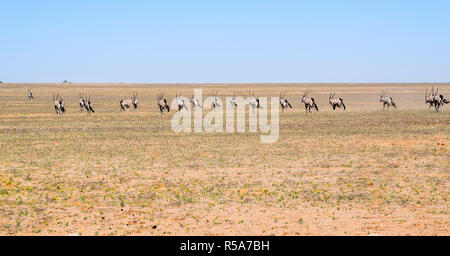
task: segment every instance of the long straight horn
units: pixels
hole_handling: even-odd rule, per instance
[[[307,89],[304,94],[303,96],[307,96],[310,92],[310,91],[312,91]]]

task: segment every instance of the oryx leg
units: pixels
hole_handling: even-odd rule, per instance
[[[440,108],[440,103],[436,102],[434,103],[435,107],[435,109],[438,113]]]

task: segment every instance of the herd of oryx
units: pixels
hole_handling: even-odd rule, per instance
[[[438,93],[439,87],[435,90],[433,85],[429,93],[427,87],[425,94],[425,104],[429,104],[429,109],[433,106],[436,111],[440,111],[442,105],[450,103],[443,95]],[[192,95],[188,102],[184,100],[185,98],[181,97],[181,93],[176,93],[175,99],[178,111],[184,109],[188,110],[188,105],[190,105],[194,108],[203,108],[199,100]],[[313,110],[320,111],[314,98],[307,95],[312,91],[307,89],[303,94],[300,101],[305,107],[306,114],[311,113],[311,109]],[[95,112],[92,106],[91,97],[80,93],[79,98],[80,112],[86,111],[89,115]],[[137,93],[133,93],[131,97],[127,99],[122,99],[119,104],[122,111],[128,111],[132,106],[135,110],[138,106]],[[383,110],[397,107],[392,97],[386,95],[388,91],[382,91],[380,97],[379,101],[383,106]],[[65,100],[58,94],[53,94],[53,101],[56,114],[60,114],[65,113]],[[157,93],[157,105],[162,115],[164,111],[170,112],[170,108],[164,93]],[[335,92],[329,94],[329,103],[334,111],[337,108],[345,110],[346,107],[342,98],[335,98]],[[254,96],[254,92],[249,92],[248,103],[249,107],[253,109],[262,109],[259,98]],[[286,98],[286,92],[281,92],[279,96],[279,101],[282,111],[283,111],[293,107]],[[215,108],[221,107],[220,101],[217,96],[218,92],[214,90],[213,95],[212,107]],[[233,96],[230,100],[231,106],[238,107],[238,102],[234,92]],[[31,89],[28,89],[27,94],[28,100],[34,99],[35,97],[31,91]]]

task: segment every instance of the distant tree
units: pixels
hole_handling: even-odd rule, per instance
[[[0,83],[3,83],[1,80]]]
[[[62,83],[66,84],[67,83],[69,82],[66,80],[65,79]]]

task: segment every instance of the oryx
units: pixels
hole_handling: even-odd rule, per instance
[[[185,102],[181,97],[182,92],[179,93],[181,94],[176,93],[176,99],[178,110],[179,111],[181,111],[184,107],[187,110],[189,110]]]
[[[279,98],[281,107],[283,112],[288,108],[288,107],[292,109],[292,107],[290,103],[289,103],[285,97],[286,91],[284,93],[280,92],[280,94]]]
[[[91,113],[95,113],[94,109],[92,107],[90,95],[89,97],[87,96],[85,96],[85,107],[88,114],[91,115]]]
[[[193,108],[197,108],[196,107],[202,108],[202,106],[199,100],[192,95],[190,99],[190,103],[191,103]]]
[[[28,100],[30,100],[34,99],[34,97],[31,91],[31,89],[28,89],[27,94]]]
[[[255,109],[262,109],[262,105],[261,107],[259,98],[255,98],[254,96],[255,92],[253,91],[254,92],[249,91],[249,96],[248,100],[249,106],[250,107],[255,111]]]
[[[137,92],[135,92],[132,99],[133,99],[132,102],[134,109],[137,109],[138,103],[137,96]]]
[[[396,110],[396,105],[392,98],[393,97],[390,97],[386,96],[387,91],[382,91],[381,95],[380,96],[379,102],[382,103],[383,103],[383,111],[387,105],[389,111],[391,106],[395,108]]]
[[[442,106],[445,104],[446,104],[450,103],[447,99],[446,100],[442,94],[438,94],[439,86],[434,92],[434,87],[432,87],[432,89],[429,95],[428,96],[426,91],[425,103],[426,103],[430,104],[429,109],[434,105],[436,111],[439,111],[441,106]]]
[[[237,106],[237,101],[235,97],[235,92],[233,92],[233,96],[230,100],[230,102],[233,107],[237,107],[238,105]]]
[[[80,112],[82,112],[86,107],[86,102],[84,98],[82,97],[85,96],[80,93],[79,96],[79,100]]]
[[[220,107],[221,107],[221,105],[217,96],[218,91],[217,93],[217,91],[213,91],[213,101],[212,106],[214,109]]]
[[[120,101],[120,106],[122,111],[128,110],[132,105],[136,110],[138,104],[137,95],[137,93],[133,93],[131,98],[130,98],[123,100]]]
[[[342,99],[343,98],[333,98],[335,97],[335,93],[333,92],[334,93],[330,93],[329,98],[329,102],[333,109],[334,110],[337,108],[335,107],[346,109],[346,107]]]
[[[434,106],[436,111],[438,111],[437,107],[438,106],[436,105],[440,103],[435,98],[434,86],[433,85],[429,94],[428,92],[428,88],[426,89],[425,98],[425,104],[429,104],[429,108],[428,110],[433,106]]]
[[[65,103],[61,96],[58,94],[55,98],[55,94],[53,92],[53,98],[54,106],[56,114],[61,114],[65,112]]]
[[[305,104],[305,110],[307,115],[308,112],[311,113],[311,108],[316,109],[316,111],[320,111],[318,109],[317,103],[316,105],[314,98],[310,97],[307,97],[308,95],[311,91],[311,89],[306,89],[301,99],[301,102]]]
[[[167,102],[166,98],[164,98],[164,94],[166,93],[162,92],[164,93],[158,93],[157,96],[157,103],[161,113],[162,115],[165,108],[168,111],[166,112],[170,112],[170,108],[168,103]]]

